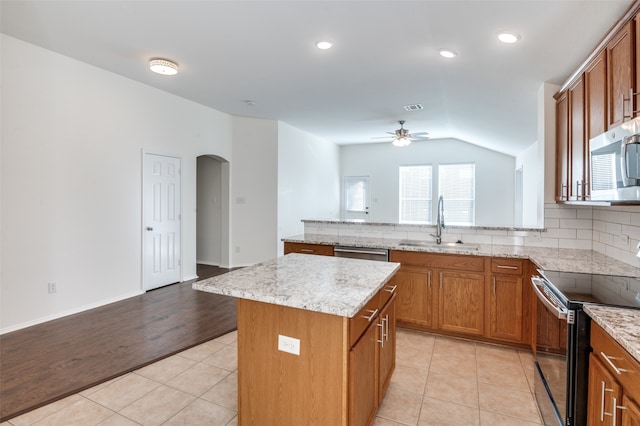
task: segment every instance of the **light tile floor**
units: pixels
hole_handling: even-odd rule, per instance
[[[533,361],[530,353],[505,347],[456,339],[399,329],[397,336],[397,365],[389,389],[374,421],[373,426],[432,425],[516,425],[542,424],[532,392]],[[143,425],[196,425],[218,426],[237,425],[237,379],[236,332],[228,334],[77,394],[4,422],[0,426],[45,425],[56,426],[87,425],[116,426]]]

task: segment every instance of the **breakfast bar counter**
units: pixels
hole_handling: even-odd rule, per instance
[[[395,288],[390,281],[399,267],[398,263],[295,254],[288,255],[194,283],[194,289],[238,298],[237,323],[238,337],[238,420],[240,425],[370,425],[395,366]]]

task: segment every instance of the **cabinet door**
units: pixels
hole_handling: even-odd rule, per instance
[[[569,168],[569,119],[568,96],[565,91],[556,101],[556,192],[556,201],[567,201],[569,193],[569,177],[570,173]]]
[[[587,418],[587,426],[618,426],[613,423],[614,417],[613,410],[617,408],[613,406],[614,401],[620,401],[621,393],[621,388],[599,359],[592,352],[589,358],[590,362],[589,366],[588,399],[587,405],[588,409]]]
[[[607,79],[606,56],[606,50],[602,50],[600,54],[590,63],[585,71],[585,114],[587,134],[586,139],[588,140],[605,132],[607,128],[608,117],[607,114]]]
[[[379,345],[379,376],[378,403],[381,404],[390,381],[393,372],[395,368],[396,348],[396,296],[393,296],[392,298],[381,311],[379,317],[380,330],[378,334],[380,338]]]
[[[433,295],[432,291],[434,276],[434,271],[426,268],[406,267],[402,266],[394,277],[394,281],[397,286],[397,320],[403,323],[418,325],[428,328],[434,328],[432,316],[433,308]]]
[[[631,118],[634,107],[632,98],[630,101],[630,92],[633,87],[633,63],[634,53],[632,49],[634,45],[632,40],[633,34],[633,21],[630,21],[616,34],[607,46],[608,103],[608,123],[609,129]]]
[[[570,159],[569,169],[570,175],[569,180],[569,199],[574,200],[584,200],[585,196],[586,170],[585,166],[588,150],[585,146],[585,116],[584,93],[584,77],[580,76],[572,86],[568,89],[569,97],[569,106],[570,112],[569,116],[570,128],[569,136],[570,140],[569,146],[570,150],[569,161]]]
[[[443,330],[474,335],[483,335],[484,295],[484,275],[440,270],[439,275],[438,316],[438,328]]]
[[[623,395],[623,401],[622,406],[625,407],[622,411],[621,416],[621,422],[622,426],[640,426],[640,407],[632,400],[626,395]]]
[[[370,424],[374,417],[378,407],[377,388],[378,387],[377,380],[378,368],[377,357],[378,353],[377,346],[377,339],[379,332],[378,322],[376,318],[369,326],[361,338],[350,350],[349,359],[349,425],[356,426],[365,426]]]
[[[522,277],[501,275],[493,275],[492,279],[490,295],[490,320],[489,337],[517,342],[522,341],[523,329],[523,282]]]

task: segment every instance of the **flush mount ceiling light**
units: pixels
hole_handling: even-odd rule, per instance
[[[456,57],[457,55],[458,54],[454,51],[450,49],[440,49],[439,52],[442,57],[450,59]]]
[[[153,59],[149,62],[150,70],[156,73],[163,75],[173,75],[177,74],[178,70],[178,65],[171,61],[164,59]]]
[[[520,40],[520,35],[517,34],[512,32],[504,31],[502,31],[497,34],[498,39],[502,42],[506,43],[511,44],[515,43]]]
[[[332,43],[327,41],[320,41],[316,43],[316,47],[319,49],[324,50],[330,49],[332,47]]]

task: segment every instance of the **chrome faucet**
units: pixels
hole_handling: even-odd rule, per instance
[[[444,221],[444,203],[443,196],[440,196],[438,202],[437,215],[436,230],[436,234],[430,234],[436,238],[436,244],[441,244],[442,240],[442,230],[445,226]]]

